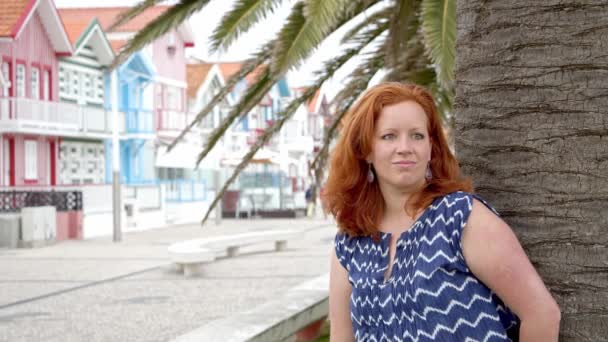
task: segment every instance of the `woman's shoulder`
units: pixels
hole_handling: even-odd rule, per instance
[[[473,209],[474,202],[477,201],[485,206],[497,216],[500,216],[499,212],[485,200],[475,193],[462,191],[456,191],[438,197],[434,200],[433,205],[435,212],[443,214],[445,216],[460,216],[465,223]]]
[[[455,191],[439,196],[435,198],[432,205],[435,209],[439,209],[443,210],[457,208],[459,209],[463,207],[470,209],[472,205],[475,195],[471,193],[463,191]]]

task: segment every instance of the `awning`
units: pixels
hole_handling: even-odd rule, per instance
[[[249,163],[266,164],[280,164],[280,157],[279,153],[271,151],[267,149],[261,149],[256,153],[254,157]],[[242,159],[248,151],[238,152],[232,153],[226,156],[220,160],[220,166],[238,166],[242,160]]]

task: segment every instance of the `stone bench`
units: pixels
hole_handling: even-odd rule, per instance
[[[293,337],[297,332],[326,317],[328,312],[329,274],[325,274],[288,290],[285,294],[271,301],[249,310],[229,317],[216,320],[178,337],[171,341],[178,342],[216,341],[229,342],[262,342],[285,341]]]
[[[296,236],[302,232],[291,230],[273,230],[269,231],[253,232],[216,237],[189,240],[172,244],[168,247],[168,251],[171,261],[183,272],[185,276],[193,276],[197,274],[202,264],[214,261],[217,257],[225,254],[229,257],[233,257],[237,255],[240,247],[266,242],[274,241],[276,251],[282,251],[286,249],[288,240]]]

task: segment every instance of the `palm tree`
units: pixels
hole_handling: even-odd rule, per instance
[[[497,2],[490,5],[481,0],[459,0],[458,5],[458,26],[456,74],[457,95],[455,100],[456,124],[456,147],[463,170],[475,179],[477,191],[494,203],[517,233],[528,254],[561,307],[562,317],[560,341],[605,341],[608,336],[608,198],[608,117],[608,58],[606,52],[607,2],[590,0],[551,2]]]
[[[247,89],[220,124],[210,135],[205,147],[198,157],[199,162],[207,155],[234,121],[251,110],[286,72],[299,66],[327,37],[345,25],[349,27],[341,42],[343,49],[340,55],[326,62],[313,83],[278,114],[278,119],[257,140],[218,193],[203,219],[203,224],[226,190],[257,152],[283,125],[295,112],[300,105],[311,99],[324,82],[330,78],[351,59],[358,57],[361,61],[351,74],[348,82],[335,98],[338,109],[324,139],[324,145],[315,157],[313,165],[318,185],[327,159],[329,145],[338,131],[340,122],[349,107],[366,88],[371,78],[382,68],[386,71],[385,80],[408,81],[427,86],[436,96],[438,105],[445,118],[449,117],[452,99],[455,34],[455,0],[301,0],[294,3],[290,13],[275,38],[260,48],[225,85],[173,143],[171,148],[193,127],[210,113],[213,107],[225,98],[236,83],[255,70],[259,70],[255,84]],[[213,33],[211,41],[214,51],[224,51],[254,25],[273,13],[285,0],[236,0],[232,9],[223,17]],[[211,0],[180,0],[131,39],[114,61],[114,66],[118,65],[131,55],[181,23],[194,13],[203,9]],[[144,0],[118,18],[114,26],[119,26],[142,13],[148,8],[165,1],[159,0]],[[358,15],[365,15],[364,21],[357,21]]]

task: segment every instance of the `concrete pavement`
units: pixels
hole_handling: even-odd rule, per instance
[[[167,341],[216,319],[225,317],[269,301],[276,295],[302,282],[329,271],[328,257],[336,225],[327,219],[286,219],[224,220],[220,226],[210,223],[203,227],[196,225],[177,226],[125,234],[121,243],[113,243],[110,237],[79,241],[69,241],[35,249],[0,249],[0,341]],[[185,278],[168,263],[167,246],[171,243],[188,239],[239,233],[260,230],[285,228],[302,229],[302,237],[288,242],[287,252],[273,252],[273,243],[241,248],[242,254],[234,258],[221,259],[205,266],[202,277]]]

